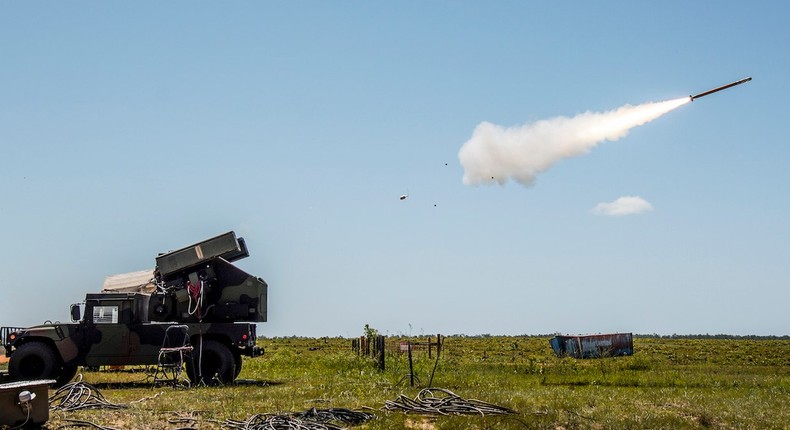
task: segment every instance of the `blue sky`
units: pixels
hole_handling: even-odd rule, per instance
[[[790,216],[788,122],[788,6],[779,1],[746,7],[742,2],[392,2],[4,2],[0,8],[0,274],[0,325],[22,325],[67,318],[68,305],[101,288],[105,276],[152,268],[156,254],[231,230],[246,238],[252,256],[237,265],[269,282],[269,321],[258,328],[262,335],[358,336],[366,323],[387,334],[527,334],[561,332],[714,333],[777,335],[789,334]],[[545,119],[683,97],[748,76],[754,81],[680,107],[614,141],[601,143],[587,154],[564,160],[538,175],[534,184],[464,186],[458,152],[483,120],[510,128]],[[596,208],[630,195],[644,200],[652,210],[628,216],[604,216]]]

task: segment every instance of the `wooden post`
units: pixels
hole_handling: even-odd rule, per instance
[[[385,370],[385,338],[382,334],[376,337],[378,353],[377,359],[378,357],[378,366],[381,371]]]
[[[431,339],[430,335],[427,339],[428,351],[428,357],[430,360],[431,356],[431,351],[432,347],[431,343]]]
[[[410,386],[414,388],[414,375],[412,357],[412,347],[411,342],[408,342],[407,347],[408,355],[408,359],[410,372],[409,377],[410,375]]]
[[[433,368],[431,373],[428,385],[429,389],[431,387],[438,364],[440,356],[441,350],[442,338],[441,334],[437,334],[437,347],[436,360]]]

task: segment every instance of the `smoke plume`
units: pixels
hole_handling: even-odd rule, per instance
[[[647,103],[636,106],[626,105],[608,112],[585,112],[572,117],[557,117],[515,127],[506,128],[487,122],[480,123],[475,129],[472,136],[461,148],[458,155],[464,170],[463,182],[467,185],[504,183],[510,178],[526,186],[533,184],[537,175],[564,159],[581,155],[586,153],[603,141],[615,141],[625,136],[631,128],[642,125],[655,119],[690,101],[688,97],[663,102]]]

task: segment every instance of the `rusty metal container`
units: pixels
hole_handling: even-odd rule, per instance
[[[48,392],[49,386],[56,382],[53,380],[37,380],[33,381],[22,381],[10,383],[0,384],[0,426],[39,428],[48,421],[49,415]]]
[[[568,356],[576,358],[595,358],[619,356],[633,355],[633,338],[632,333],[615,333],[611,334],[579,335],[557,335],[549,340],[553,350],[558,357],[563,357]]]

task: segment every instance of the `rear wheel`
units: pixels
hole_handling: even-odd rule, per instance
[[[235,364],[234,380],[238,377],[241,372],[242,368],[242,359],[241,354],[237,351],[233,351],[234,364]]]
[[[233,382],[236,376],[235,361],[232,353],[227,346],[217,341],[211,340],[203,340],[202,346],[198,343],[192,353],[192,361],[185,364],[188,377],[193,384],[198,384],[203,383],[209,385],[224,384],[228,384]]]
[[[22,380],[33,380],[54,379],[59,372],[60,368],[58,361],[54,352],[50,347],[41,342],[31,341],[20,346],[15,350],[10,359],[8,368],[10,378],[17,381]]]

